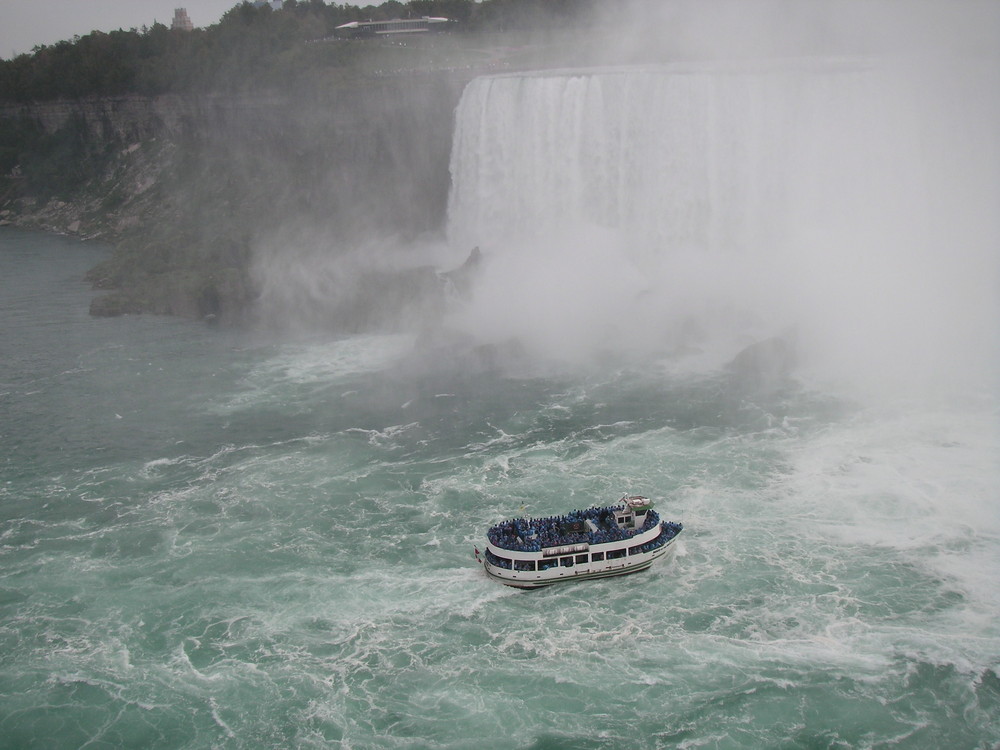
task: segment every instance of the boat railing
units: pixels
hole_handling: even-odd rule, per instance
[[[641,528],[622,528],[615,520],[615,514],[623,509],[617,506],[574,511],[564,516],[557,516],[535,519],[515,518],[493,526],[487,533],[488,538],[495,546],[512,551],[537,552],[547,548],[583,544],[595,545],[627,540],[656,526],[660,516],[653,510],[646,511]],[[586,529],[564,534],[563,528]]]

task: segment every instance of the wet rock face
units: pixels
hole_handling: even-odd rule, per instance
[[[323,101],[294,95],[205,95],[115,98],[0,105],[0,117],[33,121],[40,130],[76,143],[90,158],[87,176],[71,192],[38,190],[29,175],[0,175],[0,219],[12,225],[105,240],[116,246],[112,259],[88,277],[92,284],[110,293],[94,300],[91,311],[99,316],[146,312],[231,321],[248,319],[257,294],[249,270],[254,239],[287,225],[319,225],[344,240],[376,231],[406,237],[436,230],[444,220],[450,179],[448,170],[454,105],[465,81],[443,77],[417,82],[386,81],[324,92]],[[386,296],[399,297],[407,308],[439,279],[358,279],[359,287],[391,289],[366,315],[352,311],[344,324],[353,329],[384,313]],[[221,251],[237,245],[239,253]]]
[[[89,138],[103,142],[135,143],[146,139],[160,137],[177,138],[187,134],[223,131],[239,135],[270,124],[274,112],[282,109],[283,103],[278,97],[263,95],[168,95],[157,96],[127,95],[112,97],[95,97],[0,105],[0,119],[27,119],[38,123],[46,133],[53,134],[64,128],[72,121],[81,122]]]
[[[772,337],[747,346],[728,364],[727,369],[734,387],[743,392],[772,392],[781,388],[786,384],[796,365],[796,355],[794,342],[790,335]]]
[[[245,322],[252,299],[253,292],[244,274],[235,269],[220,269],[207,273],[195,270],[168,272],[133,282],[122,289],[115,289],[92,300],[89,309],[90,314],[97,317],[114,317],[123,315],[147,313],[178,316],[224,324],[239,324]]]

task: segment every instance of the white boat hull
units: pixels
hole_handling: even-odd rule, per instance
[[[587,580],[630,574],[648,569],[655,561],[672,553],[676,539],[672,539],[660,547],[649,552],[632,555],[623,558],[575,565],[569,568],[560,567],[539,571],[519,571],[495,565],[484,559],[483,563],[484,569],[488,576],[506,585],[518,588],[531,589],[543,587],[563,582]]]

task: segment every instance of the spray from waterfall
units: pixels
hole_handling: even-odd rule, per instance
[[[749,343],[794,329],[805,363],[834,376],[889,383],[938,381],[993,371],[999,318],[997,221],[987,203],[1000,197],[995,106],[985,92],[996,90],[997,73],[967,60],[934,66],[868,57],[702,62],[482,78],[470,83],[457,110],[448,231],[453,246],[482,246],[487,263],[471,301],[451,322],[489,343],[516,339],[537,355],[576,360],[597,355],[698,357],[717,366]]]

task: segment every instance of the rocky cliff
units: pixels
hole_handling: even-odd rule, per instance
[[[310,224],[349,239],[373,230],[410,236],[435,229],[443,220],[449,183],[448,165],[455,104],[470,74],[450,72],[360,80],[323,89],[250,95],[135,96],[0,106],[0,123],[33,132],[32,153],[0,180],[0,220],[6,223],[111,240],[115,247],[113,257],[90,273],[91,282],[109,293],[95,300],[92,312],[100,315],[151,312],[240,321],[256,298],[255,283],[248,272],[255,239],[281,226]],[[57,178],[74,171],[82,174],[68,189]]]

